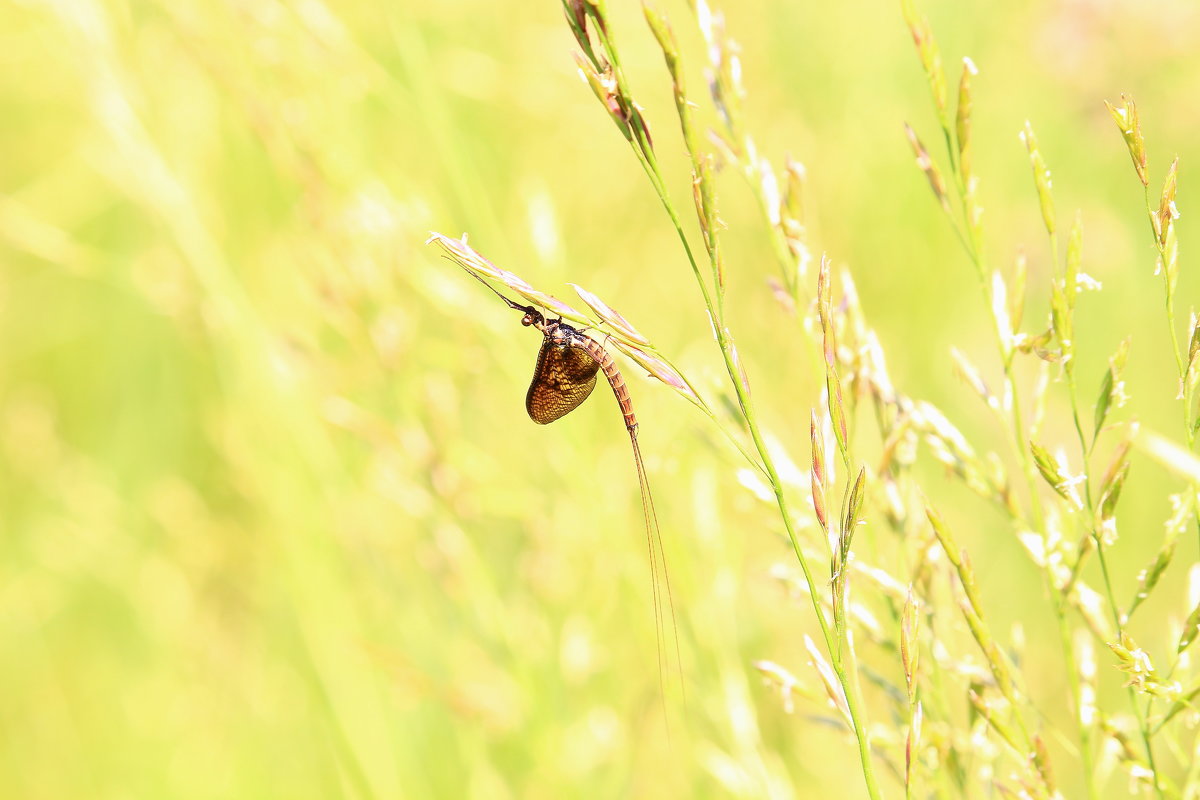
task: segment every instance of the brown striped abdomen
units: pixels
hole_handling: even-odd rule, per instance
[[[635,433],[638,425],[633,409],[627,386],[614,360],[607,350],[597,342],[584,334],[577,333],[572,339],[573,344],[586,352],[598,363],[600,368],[613,390],[624,418],[626,426],[631,434]]]

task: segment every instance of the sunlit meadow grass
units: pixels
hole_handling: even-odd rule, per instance
[[[52,2],[2,8],[0,237],[0,797],[1198,797],[1194,640],[1200,626],[1197,291],[1190,206],[1200,68],[1191,50],[1200,22],[1185,3],[1070,5],[1037,11],[957,3],[816,9],[788,4],[340,4]],[[607,389],[553,426],[534,426],[521,407],[539,339],[426,241],[432,229],[456,260],[511,270],[536,303],[581,289],[579,320],[617,354],[631,389],[671,574],[680,650],[678,677],[660,683],[651,579],[627,437]]]

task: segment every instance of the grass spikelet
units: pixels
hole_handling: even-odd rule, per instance
[[[956,114],[955,139],[958,151],[959,169],[969,186],[972,180],[971,128],[972,98],[971,81],[979,72],[971,58],[964,57],[959,86]]]
[[[1182,688],[1178,682],[1168,680],[1162,677],[1154,667],[1149,654],[1137,645],[1130,635],[1123,631],[1120,636],[1120,641],[1109,643],[1109,648],[1118,658],[1117,668],[1129,676],[1125,685],[1132,687],[1139,693],[1169,701],[1176,701],[1182,694]]]
[[[925,174],[936,199],[946,212],[950,214],[950,205],[946,183],[940,171],[930,156],[927,150],[912,127],[905,122],[905,132],[915,156],[918,168]]]
[[[795,710],[795,700],[798,695],[811,702],[817,703],[820,696],[805,687],[792,673],[782,666],[774,662],[766,660],[760,660],[753,663],[753,667],[761,674],[765,683],[775,688],[779,695],[785,713],[792,714]]]
[[[947,87],[940,52],[927,20],[917,14],[913,0],[901,0],[902,13],[916,47],[921,64],[925,72],[943,128],[948,130],[947,117]]]
[[[849,488],[844,503],[844,514],[841,520],[831,566],[831,578],[835,625],[841,631],[845,630],[845,614],[846,600],[849,589],[849,572],[848,568],[851,552],[851,546],[859,520],[859,516],[864,498],[866,478],[865,468],[861,468],[855,481]]]
[[[940,544],[947,558],[955,569],[959,579],[959,583],[967,599],[969,606],[977,616],[980,612],[981,604],[973,573],[963,554],[948,528],[944,523],[940,515],[933,508],[926,508],[926,515]]]
[[[584,302],[603,322],[607,323],[618,333],[632,342],[648,346],[649,341],[629,323],[627,319],[596,295],[576,284],[570,283],[576,293]]]
[[[1043,222],[1048,233],[1053,236],[1056,231],[1056,222],[1053,201],[1051,191],[1051,177],[1030,122],[1026,121],[1020,136],[1021,140],[1026,146],[1029,156],[1042,214]]]
[[[1007,288],[1000,270],[995,270],[992,275],[991,292],[991,308],[1001,349],[1002,357],[1006,363],[1011,361],[1013,351],[1018,342],[1015,331],[1018,324],[1011,314],[1009,305]]]
[[[1179,531],[1168,526],[1164,541],[1153,563],[1139,572],[1137,576],[1137,587],[1133,598],[1124,616],[1123,623],[1127,623],[1137,609],[1158,583],[1170,564],[1175,552]]]
[[[1155,228],[1160,246],[1166,247],[1170,230],[1179,214],[1175,201],[1177,189],[1178,156],[1172,162],[1165,179],[1158,210],[1155,220]]]
[[[1200,411],[1197,407],[1197,391],[1200,387],[1200,318],[1193,312],[1189,321],[1189,327],[1192,331],[1188,349],[1187,364],[1182,382],[1183,386],[1183,392],[1185,423],[1189,443],[1194,442],[1197,431],[1200,427]]]
[[[1148,161],[1145,146],[1145,141],[1141,128],[1136,105],[1133,99],[1122,94],[1121,98],[1122,104],[1119,108],[1105,100],[1105,104],[1125,141],[1139,179],[1145,187],[1149,187],[1149,182],[1147,171]]]
[[[693,120],[693,106],[688,97],[684,75],[680,62],[680,52],[675,36],[666,18],[653,6],[648,3],[643,3],[643,10],[646,21],[661,49],[672,81],[673,95],[684,138],[692,152],[697,152],[697,132]]]
[[[951,348],[951,355],[954,362],[955,372],[985,403],[988,407],[994,410],[1000,410],[1000,402],[991,392],[985,383],[977,368],[967,359],[966,355],[956,348]]]
[[[1043,446],[1031,441],[1030,449],[1038,471],[1045,481],[1058,495],[1072,503],[1076,508],[1080,508],[1082,504],[1074,487],[1078,483],[1078,479],[1069,473],[1063,456],[1052,456]]]
[[[1131,339],[1127,337],[1122,342],[1118,349],[1109,359],[1109,367],[1105,372],[1101,382],[1100,391],[1095,404],[1093,437],[1098,436],[1111,409],[1120,407],[1124,405],[1126,398],[1124,386],[1121,376],[1128,358]]]
[[[1197,604],[1188,616],[1183,625],[1181,633],[1175,649],[1177,655],[1182,654],[1196,639],[1200,634],[1200,604]]]
[[[1148,596],[1163,576],[1175,555],[1176,542],[1187,528],[1188,520],[1193,515],[1195,499],[1192,494],[1175,494],[1170,496],[1173,511],[1164,525],[1163,544],[1151,565],[1138,573],[1138,587],[1123,620],[1127,620]]]
[[[905,677],[905,684],[910,706],[916,703],[918,695],[918,671],[920,663],[920,643],[919,639],[920,623],[920,614],[912,587],[910,586],[901,612],[901,636],[900,641],[901,661]]]
[[[910,798],[915,795],[916,787],[915,773],[917,762],[917,756],[920,747],[923,717],[923,710],[921,704],[917,702],[905,740],[905,770],[904,774],[906,797]]]
[[[696,391],[677,369],[662,358],[632,344],[620,340],[614,339],[612,343],[614,347],[622,352],[645,369],[647,373],[674,389],[691,402],[703,409],[707,408]]]
[[[846,698],[845,694],[835,671],[812,639],[807,634],[804,638],[805,649],[808,654],[810,664],[816,672],[825,691],[829,703],[839,714],[842,720],[849,728],[853,729],[854,724]]]
[[[811,451],[810,484],[813,505],[816,518],[823,532],[827,537],[829,532],[825,502],[826,482],[826,461],[823,437],[814,411],[810,411],[810,445]]]
[[[631,114],[619,91],[619,87],[610,65],[601,73],[589,59],[576,53],[575,59],[581,76],[604,107],[626,140],[634,142],[634,133],[630,123]]]
[[[1106,472],[1100,482],[1099,493],[1097,535],[1101,537],[1100,545],[1108,546],[1116,542],[1116,507],[1130,469],[1129,455],[1132,443],[1127,439],[1119,445]]]
[[[592,63],[596,63],[597,59],[592,46],[591,38],[587,29],[587,9],[588,0],[563,0],[564,14],[575,38],[581,49],[585,52]]]
[[[830,286],[829,259],[823,256],[818,277],[817,304],[822,335],[822,345],[825,363],[826,392],[829,411],[835,436],[844,465],[849,467],[848,426],[843,397],[841,381],[837,371],[836,340],[832,308],[832,291]]]
[[[779,226],[790,262],[782,258],[786,280],[792,295],[795,296],[799,288],[809,280],[808,272],[812,257],[808,244],[803,201],[803,197],[806,174],[804,165],[789,156],[785,162],[786,182],[779,215],[780,219]]]
[[[986,698],[979,692],[973,690],[968,693],[968,698],[973,708],[1013,751],[1023,757],[1027,754],[1027,750],[1024,746],[1016,729],[1007,723],[1001,715],[1005,704],[993,698]]]
[[[481,279],[485,277],[498,280],[536,305],[546,309],[563,318],[589,325],[594,324],[589,318],[569,305],[546,293],[539,291],[515,274],[496,266],[473,249],[466,243],[466,239],[456,240],[435,232],[426,240],[426,244],[438,244],[450,259]]]

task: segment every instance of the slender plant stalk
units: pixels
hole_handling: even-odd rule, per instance
[[[979,279],[1003,373],[1003,403],[978,379],[975,385],[1002,421],[1025,483],[1026,509],[974,454],[939,411],[933,417],[881,388],[855,359],[836,347],[828,263],[823,258],[815,298],[821,322],[828,420],[837,439],[844,475],[839,515],[831,528],[826,513],[832,491],[818,465],[816,416],[813,420],[813,504],[831,558],[832,614],[826,614],[821,590],[800,540],[776,461],[769,448],[725,312],[725,280],[711,154],[704,149],[684,83],[678,47],[664,17],[647,5],[643,9],[670,71],[682,136],[691,164],[696,213],[709,264],[702,267],[662,173],[646,121],[623,72],[602,0],[563,0],[567,18],[584,54],[577,59],[584,76],[633,150],[680,241],[703,302],[752,447],[740,451],[764,473],[802,573],[849,724],[856,737],[868,795],[879,797],[847,603],[850,547],[865,489],[865,469],[855,481],[839,369],[849,370],[853,412],[865,382],[875,399],[876,421],[886,441],[897,441],[908,425],[942,437],[945,458],[971,486],[1000,504],[1020,529],[1032,529],[1046,546],[1055,538],[1038,474],[1063,497],[1086,534],[1066,573],[1049,556],[1038,562],[1053,610],[1076,719],[1087,797],[1098,798],[1093,725],[1069,615],[1076,610],[1095,636],[1108,639],[1107,623],[1091,610],[1080,575],[1093,545],[1104,585],[1103,596],[1121,645],[1110,644],[1137,679],[1126,686],[1156,796],[1165,796],[1147,721],[1154,695],[1165,686],[1124,631],[1125,619],[1115,597],[1105,538],[1127,469],[1127,440],[1101,483],[1096,484],[1090,463],[1128,345],[1112,358],[1092,431],[1085,427],[1075,371],[1073,324],[1082,233],[1076,220],[1062,258],[1048,174],[1029,125],[1024,132],[1047,233],[1053,271],[1051,330],[1034,338],[1016,332],[1024,299],[1024,267],[1018,266],[1015,312],[1009,310],[1003,278],[989,274],[970,148],[972,62],[965,59],[956,112],[952,110],[938,52],[927,23],[917,17],[910,0],[900,0],[929,82],[949,167],[948,183],[911,128],[907,131],[918,161]],[[790,309],[809,296],[802,279],[808,256],[797,194],[803,171],[787,162],[788,191],[782,198],[770,164],[759,156],[740,116],[742,92],[736,47],[725,36],[721,18],[699,0],[693,5],[711,59],[711,99],[725,127],[711,137],[719,157],[736,166],[749,185],[770,232],[770,247],[779,263]],[[962,613],[993,674],[995,690],[969,692],[976,711],[1037,777],[1026,785],[1035,796],[1059,797],[1043,736],[1026,722],[1028,691],[1018,690],[1015,668],[986,627],[970,563],[939,522],[932,525],[958,572]],[[1082,469],[1082,503],[1062,455],[1058,463],[1035,441],[1046,397],[1042,386],[1033,393],[1033,418],[1027,418],[1016,355],[1036,349],[1041,357],[1061,362]],[[1166,236],[1167,190],[1156,216],[1146,189],[1146,206],[1165,274],[1167,313],[1177,370],[1185,386],[1189,375],[1175,329],[1173,300],[1175,243]],[[914,795],[914,752],[924,709],[918,698],[915,661],[906,656],[908,739],[903,777],[907,797]],[[906,648],[920,648],[911,624],[917,612],[911,594],[904,611]],[[1149,591],[1171,554],[1165,549],[1153,578],[1142,580],[1142,591]],[[862,347],[862,319],[856,316],[846,333]],[[885,460],[877,474],[887,482],[903,478]],[[1187,402],[1184,417],[1189,448],[1196,439]],[[1010,711],[1002,715],[990,704],[997,689]],[[846,307],[856,308],[851,285],[843,278]],[[1141,761],[1122,736],[1129,762]],[[940,688],[940,672],[935,663],[930,683]],[[1152,696],[1144,708],[1137,700],[1138,691]],[[1046,352],[1041,346],[1057,339],[1059,350]],[[959,789],[965,789],[967,772],[957,773]],[[890,521],[903,534],[902,515]],[[930,705],[945,715],[945,698],[941,702]],[[1173,200],[1174,166],[1167,182]],[[1139,174],[1146,187],[1143,151]],[[1200,530],[1200,503],[1193,511]]]
[[[859,688],[847,666],[847,639],[836,636],[822,610],[819,588],[801,547],[783,484],[759,423],[748,381],[737,354],[733,335],[726,324],[724,310],[724,289],[716,231],[701,206],[698,210],[702,231],[708,239],[712,288],[706,281],[686,235],[654,153],[648,130],[621,70],[618,53],[610,33],[602,3],[577,5],[567,2],[563,5],[577,39],[590,59],[580,65],[616,124],[623,130],[679,238],[713,326],[716,341],[748,431],[769,482],[792,549],[801,568],[826,649],[843,691],[858,745],[866,785],[870,798],[880,797],[871,760],[869,734],[859,696]],[[693,178],[700,192],[711,189],[700,184],[706,177],[700,166],[703,157],[697,150],[686,114],[681,110],[680,118],[693,167]],[[598,58],[585,38],[594,33],[605,58]],[[663,48],[670,68],[673,55],[673,39]],[[679,74],[673,70],[677,93],[682,93]],[[646,10],[652,29],[656,22]],[[664,43],[661,28],[655,32]]]
[[[958,124],[954,135],[949,124],[940,59],[926,23],[918,20],[910,5],[905,5],[906,15],[928,76],[947,152],[962,221],[949,214],[949,207],[940,193],[936,170],[911,132],[910,137],[918,151],[918,161],[930,176],[933,185],[980,278],[986,301],[993,309],[992,328],[1001,356],[1007,395],[1011,402],[1012,444],[1019,456],[1030,499],[1030,507],[1035,527],[1045,536],[1046,525],[1022,412],[1021,396],[1013,367],[1015,350],[1001,330],[999,315],[1004,312],[989,289],[979,227],[974,221],[978,215],[973,205],[973,181],[966,166],[969,141],[970,78],[975,72],[973,64],[966,62],[960,87]],[[1082,697],[1076,657],[1065,614],[1071,599],[1056,583],[1050,570],[1044,568],[1043,575],[1052,600],[1075,708],[1081,708]],[[1049,191],[1049,178],[1028,125],[1024,137],[1029,146],[1048,234],[1055,275],[1061,274],[1058,241]],[[1089,515],[1094,519],[1087,465],[1088,448],[1080,417],[1069,340],[1064,345],[1068,386],[1073,418],[1083,456]],[[1077,715],[1084,773],[1089,797],[1097,797],[1092,757],[1091,733],[1084,721]],[[1154,779],[1155,790],[1162,796],[1145,714],[1138,704],[1133,689],[1129,688],[1128,693]],[[1120,619],[1102,543],[1092,524],[1092,534],[1096,542],[1108,604],[1119,631]],[[1074,285],[1062,289],[1073,297]]]
[[[1162,268],[1164,287],[1164,302],[1169,336],[1181,386],[1187,379],[1187,371],[1191,366],[1190,362],[1185,362],[1178,339],[1174,307],[1174,289],[1168,264],[1171,257],[1161,235],[1155,227],[1156,213],[1153,207],[1148,183],[1143,186],[1144,202],[1158,257]],[[1186,439],[1189,450],[1195,448],[1197,428],[1189,418],[1190,410],[1187,405],[1186,393],[1180,392],[1184,396],[1183,419]],[[1197,530],[1198,544],[1200,544],[1200,509],[1197,509],[1194,518]],[[1200,486],[1194,481],[1189,481],[1189,489],[1194,497],[1200,492]]]

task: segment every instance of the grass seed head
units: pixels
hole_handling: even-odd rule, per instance
[[[916,702],[917,692],[917,673],[920,656],[919,632],[920,616],[919,608],[911,586],[910,586],[902,609],[901,620],[901,659],[905,676],[907,693],[910,704]]]
[[[839,713],[843,721],[849,729],[853,729],[853,722],[843,690],[835,672],[814,641],[806,634],[804,638],[805,649],[809,656],[810,662],[818,674],[830,703]]]
[[[704,407],[702,402],[690,385],[676,369],[665,360],[634,345],[612,338],[611,344],[646,370],[648,374],[666,384],[675,390],[686,399],[700,407]]]
[[[905,122],[905,132],[916,159],[917,166],[926,176],[932,191],[939,203],[948,214],[950,210],[950,203],[945,180],[923,144],[912,127]]]
[[[1200,634],[1200,604],[1197,604],[1192,610],[1185,622],[1176,646],[1176,655],[1184,654],[1184,652]]]
[[[801,695],[810,701],[817,699],[817,695],[804,687],[794,675],[784,667],[772,661],[766,660],[754,661],[752,666],[762,675],[764,683],[775,688],[779,693],[784,712],[791,715],[795,710],[795,695]]]
[[[826,482],[824,442],[823,437],[818,425],[815,411],[810,411],[810,444],[811,450],[810,483],[812,500],[816,517],[822,531],[828,534],[828,522],[824,495]]]
[[[1098,435],[1109,413],[1112,408],[1121,408],[1128,399],[1124,389],[1124,382],[1120,379],[1128,357],[1131,339],[1127,337],[1119,346],[1117,351],[1109,359],[1109,366],[1103,375],[1100,390],[1095,406],[1095,416],[1093,436]]]
[[[1042,155],[1035,135],[1030,122],[1026,121],[1023,131],[1019,135],[1028,152],[1040,205],[1044,224],[1048,233],[1054,235],[1056,228],[1055,214],[1051,192],[1052,181],[1049,170]]]
[[[1133,99],[1123,94],[1121,96],[1122,106],[1118,108],[1105,100],[1105,105],[1116,123],[1125,141],[1138,176],[1143,185],[1149,187],[1149,182],[1147,172],[1148,163],[1144,138],[1140,125],[1137,108]]]
[[[934,39],[928,21],[917,14],[912,0],[901,0],[902,13],[916,47],[921,64],[932,92],[939,116],[945,125],[947,102],[947,88],[939,49]]]
[[[595,57],[587,27],[587,9],[585,0],[563,0],[564,13],[572,32],[581,48],[594,60]]]
[[[603,322],[607,323],[618,333],[635,343],[649,345],[649,341],[629,323],[627,319],[596,295],[574,283],[569,283],[584,302]]]
[[[1176,157],[1169,168],[1161,195],[1159,208],[1153,220],[1160,245],[1165,247],[1169,230],[1179,215],[1175,202],[1177,187],[1177,176],[1179,159]]]
[[[979,73],[972,59],[964,57],[963,62],[963,68],[960,79],[956,117],[956,141],[959,153],[959,159],[960,169],[964,177],[969,179],[972,175],[971,142],[971,121],[972,101],[971,82],[973,77]]]

